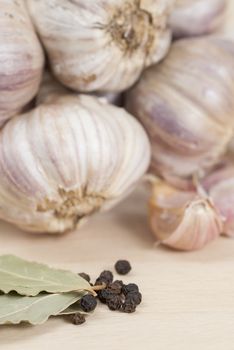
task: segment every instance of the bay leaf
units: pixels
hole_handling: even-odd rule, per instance
[[[13,255],[4,255],[0,257],[0,291],[7,293],[15,291],[19,294],[27,296],[35,296],[44,291],[50,293],[61,293],[86,290],[92,292],[92,288],[88,282],[77,274],[69,271],[52,268],[46,265],[35,262],[30,262]]]
[[[33,325],[41,324],[48,320],[49,316],[57,316],[64,310],[74,303],[75,303],[82,297],[83,293],[74,293],[54,294],[42,293],[38,295],[33,297],[21,296],[16,294],[0,295],[0,325],[7,324],[17,324],[21,322],[27,322]]]
[[[86,312],[84,312],[81,308],[78,302],[74,303],[76,304],[73,304],[64,310],[59,313],[59,315],[70,315],[78,313],[83,314],[89,314]],[[90,312],[88,313],[90,314],[92,313]]]

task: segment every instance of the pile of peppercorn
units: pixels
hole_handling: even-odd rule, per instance
[[[81,310],[87,313],[94,311],[97,305],[97,299],[102,303],[106,304],[111,311],[120,311],[126,313],[130,313],[135,312],[136,308],[142,301],[142,296],[137,285],[134,283],[124,284],[122,280],[114,280],[113,272],[105,270],[99,276],[96,280],[94,286],[94,291],[96,287],[97,293],[97,297],[90,294],[85,295],[80,299],[79,304]],[[115,267],[116,272],[121,275],[126,275],[131,270],[131,266],[129,262],[125,260],[120,260],[116,262]],[[85,314],[81,313],[77,313],[71,316],[71,320],[75,325],[81,324],[85,322]],[[78,274],[85,279],[90,283],[90,276],[85,273]]]

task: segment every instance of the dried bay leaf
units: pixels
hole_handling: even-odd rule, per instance
[[[83,295],[83,293],[74,293],[54,294],[42,293],[38,295],[33,297],[23,297],[19,295],[15,294],[3,295],[0,296],[0,324],[17,324],[21,322],[27,322],[33,325],[41,324],[47,321],[50,316],[55,316],[60,314],[64,310],[74,303],[76,303]]]
[[[62,270],[51,268],[46,265],[28,261],[12,255],[4,255],[0,257],[0,291],[7,293],[15,291],[19,294],[29,296],[35,296],[44,291],[50,293],[62,293],[76,291],[89,291],[93,293],[91,286],[88,282],[77,274],[69,271]]]
[[[78,313],[85,314],[91,314],[91,312],[88,313],[83,311],[80,306],[79,303],[74,303],[76,304],[73,304],[64,310],[59,313],[59,315],[70,315]]]

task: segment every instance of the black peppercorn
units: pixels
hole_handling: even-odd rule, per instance
[[[139,292],[138,292],[135,291],[131,292],[126,295],[126,299],[125,300],[126,302],[130,302],[135,305],[136,305],[136,306],[140,304],[142,300],[142,294]]]
[[[108,282],[106,283],[112,283],[113,281],[113,273],[110,271],[106,270],[104,271],[100,274],[99,278],[104,279]]]
[[[85,319],[85,315],[80,313],[76,313],[76,314],[71,315],[71,322],[75,325],[79,325],[83,324],[86,320]]]
[[[130,301],[127,300],[123,303],[122,308],[122,312],[127,313],[131,313],[135,312],[136,308],[136,305]]]
[[[138,286],[134,283],[130,283],[126,285],[123,285],[122,290],[123,294],[126,295],[129,293],[134,292],[139,292],[139,290]]]
[[[129,262],[126,260],[118,260],[115,265],[116,272],[121,275],[126,275],[131,270],[131,266]]]
[[[77,274],[88,282],[90,282],[90,276],[87,274],[83,272],[81,273]]]
[[[103,303],[106,303],[108,299],[109,299],[113,298],[116,294],[112,290],[107,288],[108,289],[104,289],[98,292],[98,296],[99,300]]]
[[[113,293],[117,294],[121,294],[123,285],[123,282],[118,280],[115,281],[108,286],[108,290],[109,288]]]
[[[102,272],[97,279],[95,283],[95,285],[100,285],[104,283],[107,285],[113,282],[113,275],[111,271],[108,271],[106,270]]]
[[[91,312],[92,311],[96,308],[97,304],[97,300],[96,299],[93,295],[88,294],[84,296],[80,299],[80,305],[83,311],[87,312]]]
[[[119,310],[120,310],[123,304],[121,296],[117,295],[114,295],[112,298],[108,299],[106,303],[110,310],[114,311]]]

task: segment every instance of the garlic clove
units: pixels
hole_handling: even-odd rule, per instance
[[[179,250],[190,251],[200,249],[219,236],[222,231],[223,224],[221,217],[209,199],[200,197],[194,192],[179,191],[165,184],[156,184],[154,187],[152,196],[150,202],[150,221],[152,230],[159,241],[163,244],[171,248]]]
[[[221,24],[225,15],[226,11],[227,0],[177,0],[173,11],[170,18],[170,25],[172,29],[174,37],[178,38],[185,37],[202,35],[211,33],[217,29]]]
[[[13,118],[0,132],[0,217],[5,220],[14,224],[27,231],[42,232],[62,232],[76,228],[88,217],[96,212],[109,209],[133,190],[148,168],[150,157],[150,145],[146,134],[139,123],[123,109],[115,107],[92,96],[80,95],[71,95],[57,96],[53,95],[53,99],[41,104],[36,108],[27,113]]]
[[[206,177],[204,179],[202,184],[203,186],[209,194],[210,197],[223,216],[224,222],[224,226],[223,233],[229,236],[234,237],[234,166],[230,164],[215,170],[210,174]]]
[[[44,62],[44,55],[25,7],[24,0],[8,1],[10,0],[1,0],[0,23],[0,107],[0,127],[10,118],[15,115],[27,105],[33,98],[36,94],[40,83]]]
[[[217,163],[225,151],[233,133],[234,121],[233,115],[234,107],[234,68],[233,53],[234,43],[225,39],[205,38],[186,39],[178,41],[173,44],[170,52],[161,64],[147,69],[143,74],[139,81],[126,95],[126,106],[128,111],[139,119],[149,135],[152,146],[152,153],[151,172],[156,175],[160,175],[166,179],[173,179],[173,184],[182,179],[189,180],[195,174],[199,174]]]
[[[68,1],[62,0],[54,0],[50,2],[42,0],[28,0],[27,4],[32,17],[42,42],[48,54],[52,69],[56,77],[65,85],[77,91],[90,92],[94,91],[113,92],[119,92],[125,90],[136,82],[145,67],[157,62],[165,56],[169,48],[171,40],[171,32],[167,23],[174,0],[144,0],[140,1],[136,0],[131,1],[127,0],[95,0],[91,1],[83,0]]]

